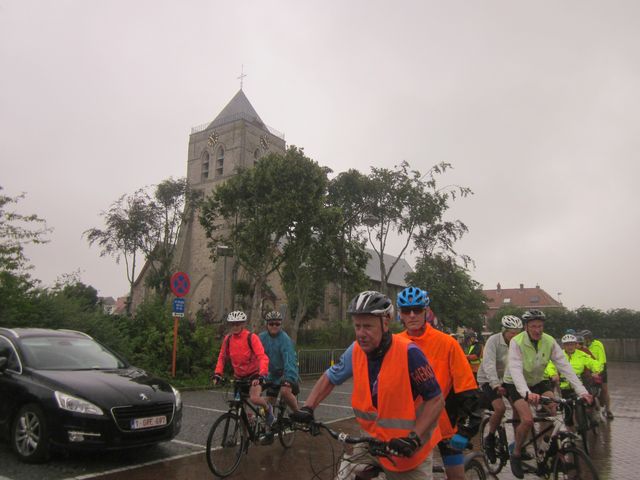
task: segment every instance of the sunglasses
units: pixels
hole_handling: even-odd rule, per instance
[[[423,307],[405,307],[400,309],[400,312],[404,314],[411,314],[412,312],[415,314],[420,314],[424,312],[425,308]]]
[[[281,324],[281,322],[280,321],[277,321],[273,322],[268,322],[267,325],[270,326],[280,326]]]

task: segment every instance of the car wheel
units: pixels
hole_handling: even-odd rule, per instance
[[[44,413],[41,407],[35,404],[27,404],[20,409],[13,421],[11,433],[11,441],[12,447],[15,452],[22,461],[30,463],[37,463],[46,461],[49,456],[49,434]]]

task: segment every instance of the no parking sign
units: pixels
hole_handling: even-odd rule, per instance
[[[190,287],[190,280],[188,274],[184,272],[177,272],[172,275],[170,282],[170,287],[172,292],[178,297],[182,297],[188,294]]]

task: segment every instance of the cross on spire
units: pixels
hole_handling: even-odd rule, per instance
[[[241,71],[241,75],[238,77],[236,78],[240,80],[240,85],[241,91],[243,88],[243,80],[247,75],[243,73],[243,65],[242,63]]]

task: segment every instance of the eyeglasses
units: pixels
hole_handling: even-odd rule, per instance
[[[280,326],[281,324],[281,322],[279,321],[275,321],[271,322],[268,322],[267,325],[270,326]]]
[[[425,309],[424,307],[402,307],[404,308],[400,308],[400,312],[404,314],[411,314],[412,312],[417,315],[423,313]]]

